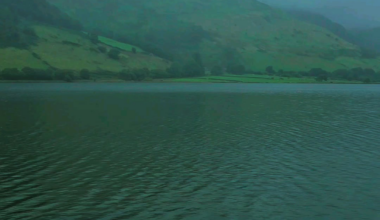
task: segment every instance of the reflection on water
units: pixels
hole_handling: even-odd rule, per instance
[[[0,219],[225,219],[380,219],[380,138],[380,87],[353,85],[214,85],[119,84],[107,85],[59,84],[53,85],[5,84],[0,86]]]

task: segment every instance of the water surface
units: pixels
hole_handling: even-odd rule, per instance
[[[380,219],[380,87],[376,85],[338,85],[202,84],[0,84],[0,219],[189,219],[232,220],[263,219]]]

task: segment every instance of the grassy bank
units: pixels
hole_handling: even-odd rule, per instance
[[[346,84],[362,84],[362,82],[358,81],[338,80],[318,81],[314,78],[310,77],[300,77],[302,78],[294,77],[282,77],[274,76],[258,75],[250,74],[248,75],[234,75],[212,76],[208,76],[192,78],[187,78],[167,79],[163,81],[166,82],[190,83],[323,83]]]

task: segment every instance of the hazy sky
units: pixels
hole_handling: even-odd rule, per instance
[[[279,6],[285,6],[289,7],[296,6],[294,7],[313,8],[319,8],[327,6],[328,7],[345,7],[354,8],[358,7],[361,9],[374,10],[372,9],[377,7],[378,11],[380,6],[380,1],[378,0],[259,0],[259,1]]]

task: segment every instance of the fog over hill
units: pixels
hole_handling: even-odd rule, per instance
[[[311,0],[307,1],[299,0],[289,0],[285,1],[279,0],[259,0],[262,2],[272,6],[284,8],[289,9],[299,9],[310,10],[314,12],[317,12],[343,25],[348,28],[371,28],[375,27],[380,26],[380,16],[378,12],[380,5],[380,1],[376,0]]]

